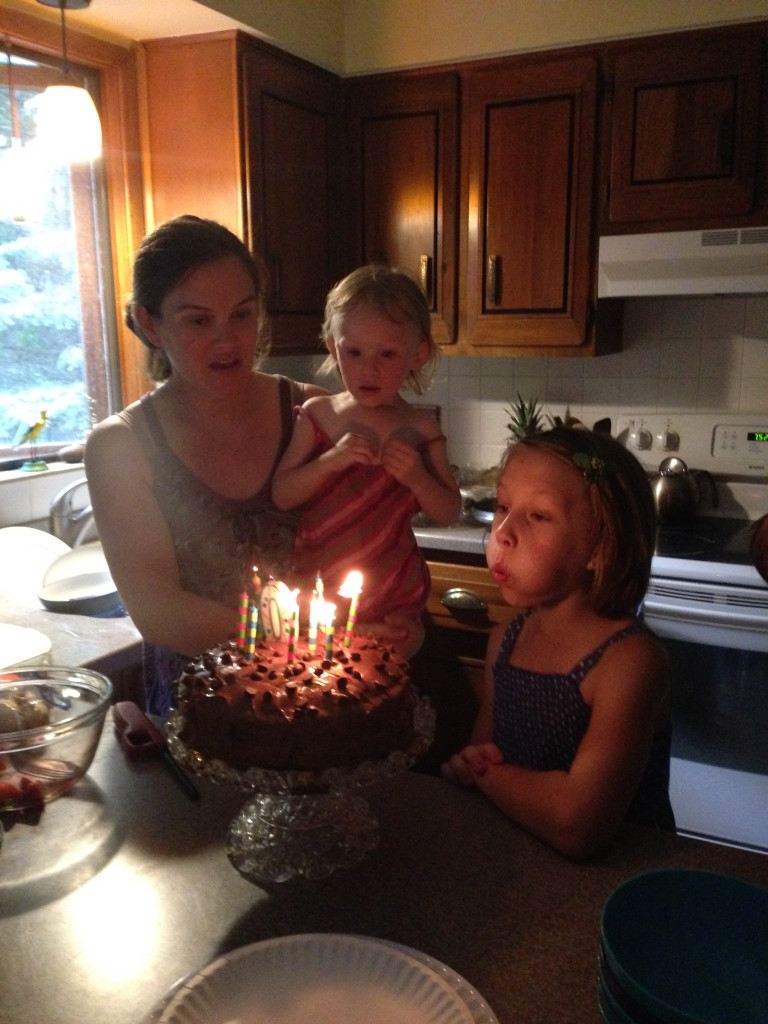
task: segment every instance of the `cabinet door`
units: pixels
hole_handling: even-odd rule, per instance
[[[194,214],[221,222],[244,238],[244,190],[241,172],[241,138],[240,113],[237,98],[237,39],[234,33],[221,35],[155,40],[139,44],[143,66],[145,155],[144,166],[147,188],[148,220],[156,225],[179,215]]]
[[[269,305],[273,349],[283,351],[320,351],[319,338],[327,292],[339,275],[340,261],[335,242],[339,238],[338,177],[341,164],[342,100],[340,80],[326,72],[261,49],[248,47],[242,53],[242,76],[247,145],[245,156],[248,191],[247,219],[251,245],[262,254],[270,274],[271,290]]]
[[[349,143],[351,216],[353,228],[351,250],[355,263],[382,262],[407,269],[419,280],[431,306],[435,340],[443,344],[454,341],[456,297],[456,205],[458,174],[458,78],[450,72],[357,79],[348,83],[347,130]]]
[[[668,222],[700,221],[749,213],[754,205],[757,162],[760,72],[760,40],[754,33],[700,40],[697,44],[681,44],[622,54],[615,62],[612,107],[610,185],[607,216],[610,223],[628,223],[636,230],[639,222],[653,222],[652,227],[663,229]]]
[[[594,243],[591,236],[597,88],[596,62],[589,57],[502,66],[468,74],[464,144],[467,160],[467,187],[464,200],[466,292],[463,303],[466,317],[466,339],[472,348],[498,347],[509,351],[578,349],[589,341]]]

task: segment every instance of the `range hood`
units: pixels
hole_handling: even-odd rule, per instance
[[[598,294],[600,298],[639,296],[715,294],[722,293],[768,293],[768,226],[750,228],[607,236],[600,237]]]

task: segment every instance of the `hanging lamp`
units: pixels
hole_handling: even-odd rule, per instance
[[[90,94],[82,86],[73,84],[67,56],[65,12],[69,10],[82,10],[90,5],[91,0],[36,0],[43,6],[59,8],[61,15],[62,53],[63,66],[62,71],[63,83],[45,88],[40,100],[37,119],[38,137],[40,142],[57,162],[73,163],[93,160],[101,154],[101,126],[97,110]]]

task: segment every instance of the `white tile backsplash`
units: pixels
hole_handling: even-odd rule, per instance
[[[768,296],[700,296],[625,300],[623,352],[592,359],[473,357],[443,357],[426,400],[440,405],[452,463],[481,469],[498,463],[506,443],[507,408],[519,393],[526,401],[536,397],[548,415],[576,416],[589,425],[606,416],[615,421],[629,412],[657,412],[736,411],[768,414]],[[265,368],[312,381],[321,359],[275,357]]]
[[[498,463],[506,442],[506,409],[519,392],[526,400],[537,398],[549,415],[574,415],[590,426],[607,415],[614,423],[627,412],[754,412],[768,415],[768,295],[729,296],[659,297],[625,300],[623,349],[620,353],[591,359],[472,357],[446,357],[441,361],[435,381],[425,400],[441,405],[443,426],[448,437],[451,462],[481,469]],[[319,360],[275,358],[268,367],[309,381]]]

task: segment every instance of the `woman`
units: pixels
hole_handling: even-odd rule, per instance
[[[100,539],[120,596],[145,641],[147,709],[162,715],[171,706],[174,681],[184,660],[235,633],[239,595],[250,586],[254,570],[280,578],[289,566],[297,515],[276,509],[270,498],[272,475],[291,437],[293,408],[323,390],[254,369],[265,352],[266,273],[242,242],[223,225],[184,215],[160,226],[143,241],[134,265],[134,292],[126,312],[126,323],[148,348],[148,373],[160,386],[137,402],[97,426],[87,440],[85,459],[90,494]],[[419,636],[414,623],[391,619],[373,626],[378,634],[407,645],[406,638]]]

